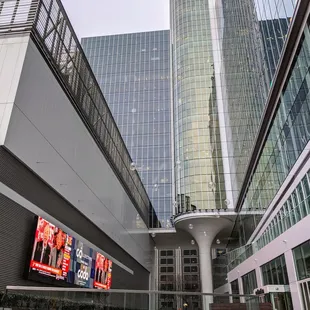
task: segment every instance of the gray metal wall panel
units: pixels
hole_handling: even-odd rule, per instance
[[[25,280],[23,276],[26,266],[26,262],[28,250],[31,243],[31,231],[33,231],[34,215],[27,210],[1,194],[0,195],[0,259],[1,263],[0,282],[0,291],[4,289],[6,285],[36,285],[37,283]]]
[[[148,289],[149,283],[149,272],[145,269],[111,239],[68,202],[2,147],[0,147],[0,181],[37,206],[97,246],[134,271],[133,276],[114,264],[113,269],[112,288],[143,289]],[[25,266],[26,255],[25,251],[32,243],[25,234],[31,234],[34,214],[26,210],[14,202],[8,205],[5,202],[0,205],[0,227],[6,227],[5,237],[1,228],[0,243],[0,262],[6,260],[8,273],[15,269],[11,277],[0,277],[0,290],[3,285],[14,284],[26,284],[22,278],[21,271]],[[24,241],[22,246],[16,246],[12,256],[6,253],[5,249],[9,247],[9,245],[20,244],[22,238]],[[7,221],[11,217],[12,225]],[[16,227],[22,227],[18,231]]]

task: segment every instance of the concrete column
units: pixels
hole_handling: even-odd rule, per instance
[[[256,276],[257,282],[257,288],[259,288],[263,286],[263,282],[261,270],[260,266],[257,266],[255,269]]]
[[[221,217],[201,215],[197,214],[196,218],[192,216],[182,218],[175,221],[175,227],[186,231],[191,234],[193,238],[196,242],[199,248],[200,277],[201,283],[201,293],[213,293],[212,263],[211,253],[211,249],[213,241],[219,232],[224,229],[231,225],[231,221],[227,218]],[[204,296],[203,301],[203,310],[210,310],[210,305],[213,301],[213,296]]]
[[[212,269],[211,248],[212,242],[214,238],[211,240],[211,238],[207,237],[206,240],[202,240],[195,238],[197,242],[199,249],[200,272],[201,286],[201,291],[205,293],[213,293],[213,286]],[[213,301],[213,296],[204,296],[203,299],[204,308],[205,310],[209,309],[209,304],[214,302]]]
[[[303,308],[299,290],[298,282],[295,268],[294,259],[292,251],[293,250],[289,250],[284,253],[287,270],[289,283],[291,294],[294,310],[302,310]]]
[[[244,293],[243,283],[242,278],[239,273],[238,277],[239,293],[241,295],[245,294]],[[240,297],[240,303],[245,303],[245,299],[244,297]]]

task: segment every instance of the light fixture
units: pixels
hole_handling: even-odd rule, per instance
[[[191,244],[194,245],[195,245],[195,241],[193,240],[191,240]]]
[[[152,234],[151,232],[151,236],[154,238],[156,235],[157,234],[153,232]]]
[[[133,161],[130,165],[130,170],[134,171],[135,169],[136,171],[136,165]]]
[[[221,242],[218,238],[216,241],[216,245],[217,243],[219,245]]]
[[[193,224],[189,224],[188,226],[190,230],[191,229],[192,231],[193,227]]]

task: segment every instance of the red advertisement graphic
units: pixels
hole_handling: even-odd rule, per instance
[[[97,252],[96,259],[96,263],[95,268],[96,266],[95,272],[94,287],[96,288],[103,289],[107,290],[111,288],[112,272],[112,261],[108,259],[101,254]]]
[[[30,266],[35,269],[38,270],[53,274],[59,276],[63,275],[62,274],[62,270],[54,268],[50,266],[36,262],[32,260]]]
[[[62,268],[62,273],[64,277],[67,277],[69,271],[70,265],[71,254],[72,248],[72,237],[68,235],[66,235],[66,239],[64,248],[64,252]]]
[[[67,277],[70,265],[72,242],[72,237],[68,235],[59,228],[40,217],[39,216],[35,237],[35,242],[30,267],[31,269],[48,276],[55,277],[60,280],[63,280]]]

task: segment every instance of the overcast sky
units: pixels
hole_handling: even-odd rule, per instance
[[[106,35],[113,34],[137,32],[157,30],[169,29],[169,0],[62,0],[64,6],[76,32],[79,38],[89,36]]]

